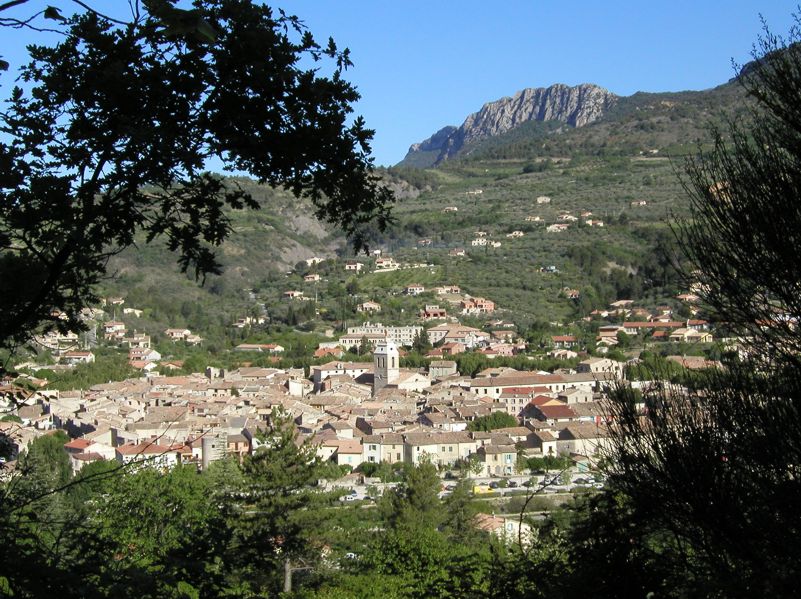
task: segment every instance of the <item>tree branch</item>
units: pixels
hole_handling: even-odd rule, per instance
[[[28,0],[13,0],[0,5],[0,11],[3,11],[18,5],[24,4],[28,2]]]

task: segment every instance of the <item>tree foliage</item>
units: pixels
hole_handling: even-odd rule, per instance
[[[312,488],[318,479],[320,463],[313,445],[307,441],[301,442],[289,416],[276,409],[272,415],[270,428],[261,436],[262,445],[242,464],[242,486],[237,492],[242,501],[235,514],[232,560],[235,565],[235,576],[242,588],[254,593],[269,593],[281,587],[281,580],[286,585],[285,568],[291,569],[293,561],[303,559],[318,562],[321,548],[313,543],[315,529],[309,509],[318,503],[319,493]]]
[[[487,596],[489,585],[488,573],[490,561],[485,539],[479,538],[470,521],[474,513],[465,483],[447,504],[443,505],[437,497],[441,482],[435,467],[425,462],[407,470],[405,482],[396,489],[386,491],[379,508],[387,529],[378,541],[370,546],[357,568],[358,572],[375,576],[380,580],[388,577],[395,580],[400,597],[431,597],[446,598]]]
[[[518,422],[515,417],[505,412],[497,412],[474,419],[468,423],[468,430],[473,431],[483,431],[487,432],[495,429],[513,427],[518,426]]]
[[[801,189],[801,116],[798,91],[801,87],[801,40],[797,26],[786,43],[766,31],[758,43],[756,59],[739,77],[755,103],[750,121],[732,122],[725,136],[719,131],[714,148],[689,160],[686,180],[693,207],[692,219],[680,224],[677,232],[694,266],[687,279],[696,283],[714,318],[728,323],[746,337],[741,342],[750,355],[744,359],[728,358],[725,368],[659,382],[643,391],[644,409],[632,389],[618,389],[610,405],[612,444],[608,453],[609,484],[620,493],[623,508],[613,511],[619,527],[627,530],[630,548],[641,556],[635,560],[644,568],[632,581],[650,581],[639,589],[680,597],[793,596],[801,562],[797,541],[801,532],[801,453],[801,387],[799,319],[801,312],[797,291],[801,278],[792,247],[801,221],[797,190]],[[622,558],[619,550],[626,542],[596,519],[596,531],[608,535],[598,547]]]
[[[2,287],[0,342],[7,347],[26,340],[39,325],[60,330],[80,328],[80,309],[95,300],[94,286],[104,275],[108,258],[135,243],[141,230],[148,242],[161,237],[177,255],[182,271],[192,270],[197,277],[220,271],[213,250],[231,231],[226,209],[259,206],[249,193],[235,183],[204,171],[209,159],[218,159],[226,170],[248,173],[260,181],[312,199],[317,216],[342,227],[359,246],[362,240],[360,227],[374,219],[382,226],[387,220],[391,193],[379,185],[368,156],[371,133],[361,118],[349,119],[358,91],[342,77],[350,62],[348,51],[339,49],[332,40],[321,46],[298,18],[246,0],[197,0],[189,10],[177,8],[172,0],[133,2],[129,21],[115,20],[88,8],[69,18],[46,13],[63,35],[55,46],[30,45],[31,62],[20,71],[21,85],[13,88],[0,119],[4,139],[0,146],[0,268]],[[332,65],[329,76],[322,75],[320,62]]]
[[[801,38],[796,26],[787,42],[767,31],[759,40],[754,61],[741,70],[740,80],[755,104],[748,122],[732,122],[726,131],[716,131],[714,149],[688,161],[685,184],[691,200],[691,216],[677,231],[696,269],[688,275],[697,282],[702,299],[710,308],[714,317],[733,326],[740,334],[750,337],[760,353],[769,352],[772,358],[797,362],[801,344],[796,324],[801,316],[801,275],[796,252],[801,213],[797,200],[801,186],[801,110],[798,87],[801,81]]]

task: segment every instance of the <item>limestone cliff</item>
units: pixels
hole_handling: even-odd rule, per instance
[[[556,84],[546,88],[531,88],[520,91],[513,96],[485,104],[479,111],[468,116],[460,127],[445,127],[423,142],[411,146],[403,163],[416,163],[423,153],[431,164],[437,164],[458,154],[463,148],[488,137],[500,135],[528,121],[560,121],[574,127],[581,127],[600,119],[619,98],[605,89],[592,84],[583,84],[573,87],[562,84]]]

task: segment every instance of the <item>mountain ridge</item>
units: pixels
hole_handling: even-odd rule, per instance
[[[527,88],[509,96],[484,104],[480,110],[469,115],[460,127],[446,126],[424,141],[412,145],[401,164],[411,166],[430,166],[439,164],[457,155],[470,146],[484,139],[501,135],[524,123],[532,121],[558,121],[573,127],[580,127],[590,124],[603,117],[619,100],[618,96],[598,85],[586,83],[574,86],[559,83],[543,88]]]

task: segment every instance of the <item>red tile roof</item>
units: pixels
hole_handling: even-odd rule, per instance
[[[75,449],[82,450],[88,447],[93,444],[93,442],[82,438],[78,438],[64,444],[65,449]]]
[[[577,414],[567,405],[543,405],[538,407],[539,410],[546,419],[554,419],[577,418]]]
[[[168,446],[164,446],[148,442],[142,442],[138,444],[127,444],[116,448],[116,451],[122,455],[152,455],[161,454],[169,452],[172,448]]]

